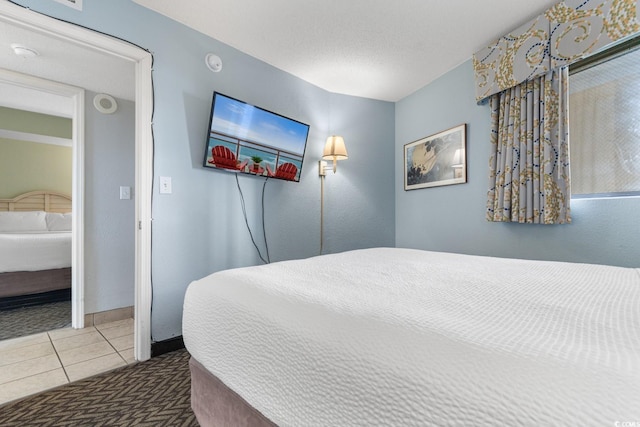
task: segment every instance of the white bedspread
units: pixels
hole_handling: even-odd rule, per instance
[[[36,232],[32,233],[0,233],[0,272],[33,271],[71,267],[71,232]]]
[[[187,350],[205,367],[279,426],[471,426],[528,425],[616,426],[615,422],[640,422],[640,269],[581,264],[492,258],[402,249],[376,248],[220,272],[190,284],[184,302],[183,333]]]

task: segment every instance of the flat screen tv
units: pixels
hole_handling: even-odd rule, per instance
[[[205,167],[258,176],[276,178],[299,183],[309,130],[309,125],[243,102],[214,91],[211,110],[204,162]]]

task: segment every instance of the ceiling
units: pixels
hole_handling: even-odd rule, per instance
[[[0,16],[0,68],[78,87],[98,93],[107,93],[117,98],[135,101],[135,66],[133,62],[85,46],[81,43],[65,41],[55,37],[41,30],[25,26]],[[66,108],[65,103],[41,92],[18,87],[10,88],[1,86],[0,106],[2,106],[68,117],[70,113]],[[39,56],[31,57],[18,56],[14,53],[12,44],[19,44],[38,52]]]
[[[43,92],[39,90],[4,82],[0,82],[0,93],[3,93],[0,97],[0,106],[16,109],[63,117],[72,118],[74,111],[74,104],[71,98],[55,94]]]
[[[473,52],[534,17],[553,4],[557,0],[449,0],[307,0],[303,1],[285,0],[132,0],[140,5],[156,11],[278,68],[331,92],[395,102],[412,93],[470,58]],[[130,100],[135,99],[134,64],[126,60],[53,37],[37,29],[29,28],[0,18],[0,67]],[[37,51],[40,55],[32,59],[16,56],[10,46],[19,43]],[[30,100],[27,93],[13,98],[24,104]],[[8,104],[7,97],[3,95],[0,105],[23,108]]]
[[[241,51],[331,92],[395,102],[412,93],[470,58],[474,52],[541,13],[559,0],[268,0],[132,0],[137,3],[193,28]]]

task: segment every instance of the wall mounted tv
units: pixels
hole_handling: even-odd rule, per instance
[[[309,125],[300,122],[249,104],[219,93],[214,92],[213,96],[204,162],[204,167],[299,182],[309,130]]]

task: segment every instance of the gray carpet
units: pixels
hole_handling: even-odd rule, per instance
[[[2,340],[19,337],[71,326],[71,301],[63,301],[34,306],[0,311],[0,340]]]
[[[142,426],[155,427],[190,427],[198,425],[190,406],[190,392],[189,355],[187,351],[182,349],[107,373],[70,384],[32,396],[20,401],[0,406],[0,426],[5,427],[45,426],[94,427]]]

